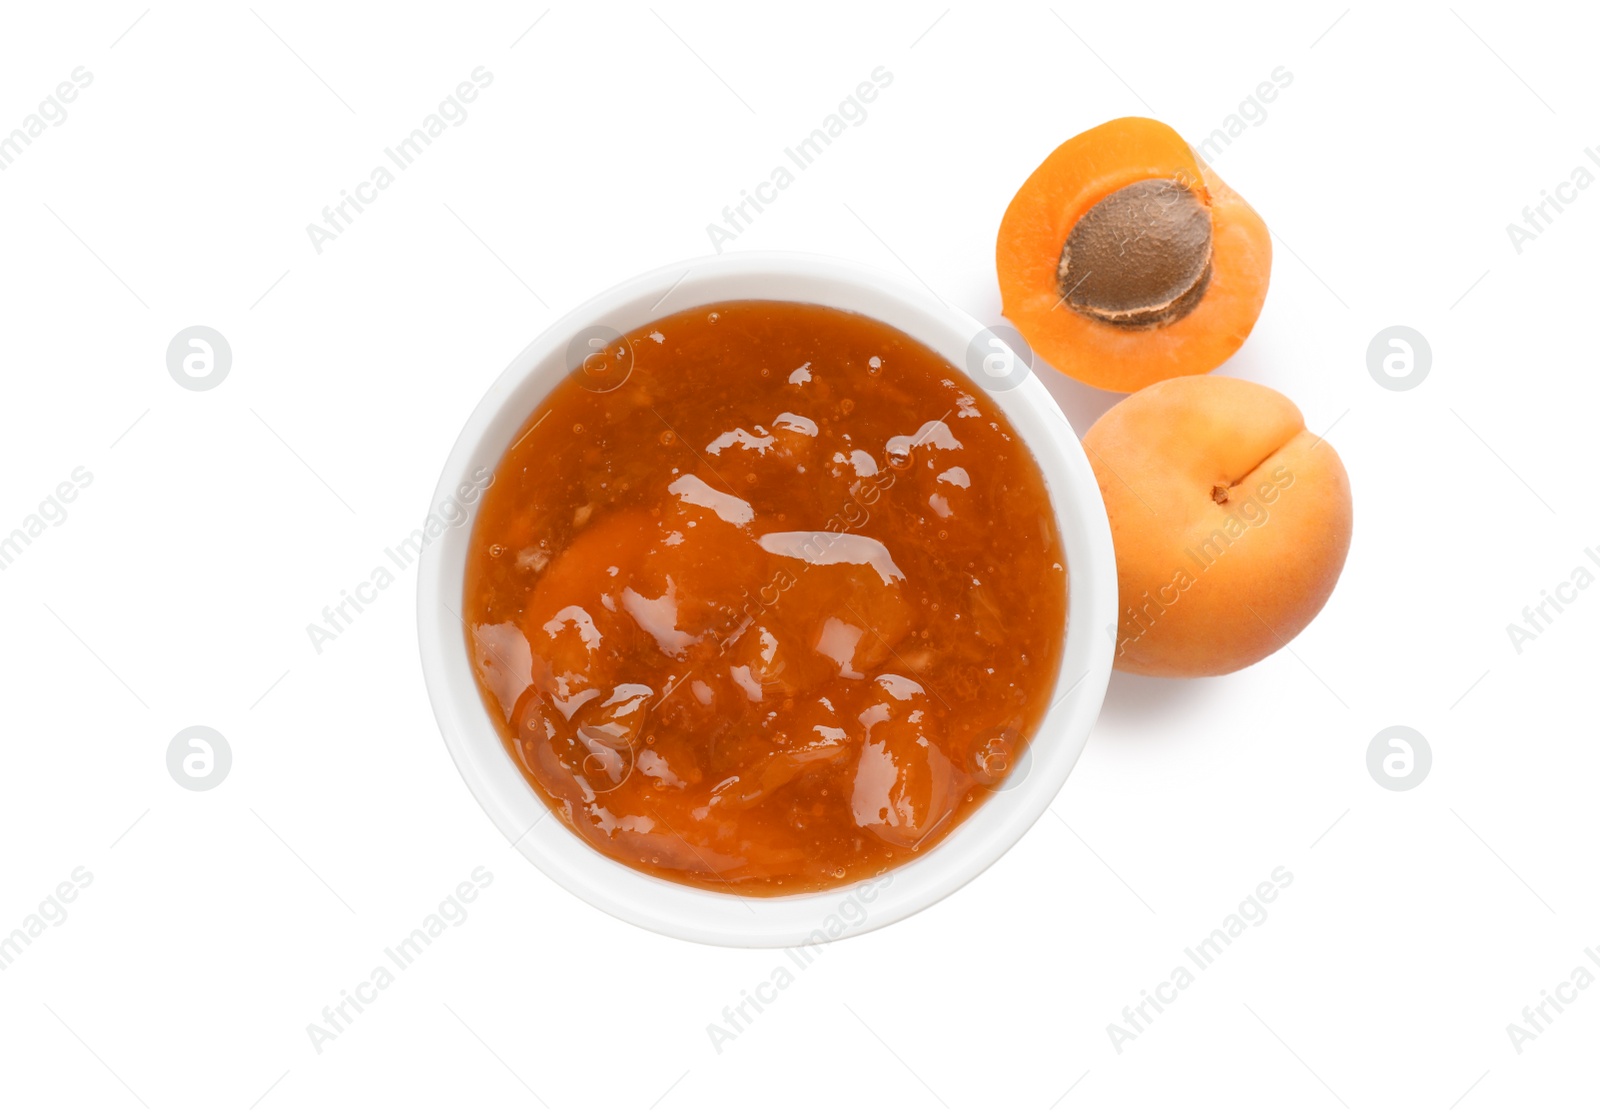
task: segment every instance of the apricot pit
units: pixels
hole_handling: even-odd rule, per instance
[[[1119,189],[1097,203],[1076,223],[1063,248],[1058,269],[1062,299],[1075,311],[1111,325],[1132,329],[1162,326],[1189,314],[1204,295],[1211,277],[1211,219],[1203,204],[1181,183],[1168,179],[1147,179]]]

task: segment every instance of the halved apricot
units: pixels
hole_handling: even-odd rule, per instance
[[[1257,320],[1266,295],[1271,263],[1271,238],[1261,218],[1208,167],[1173,129],[1157,121],[1132,117],[1110,121],[1064,142],[1033,172],[1011,202],[1000,224],[996,255],[1003,310],[1038,355],[1069,376],[1096,387],[1129,393],[1166,378],[1211,372],[1241,346]]]

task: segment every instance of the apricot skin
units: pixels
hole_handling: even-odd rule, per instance
[[[1351,493],[1346,469],[1330,445],[1307,430],[1298,408],[1279,392],[1251,382],[1214,375],[1175,378],[1152,385],[1120,401],[1094,424],[1082,442],[1098,479],[1110,521],[1117,561],[1120,604],[1116,668],[1139,675],[1183,677],[1226,674],[1252,664],[1280,649],[1301,632],[1327,602],[1345,563],[1352,531]]]

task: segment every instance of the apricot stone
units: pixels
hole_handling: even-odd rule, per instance
[[[1099,481],[1114,539],[1121,604],[1115,667],[1134,674],[1183,677],[1224,674],[1251,665],[1286,645],[1315,617],[1332,593],[1348,551],[1353,524],[1349,478],[1333,447],[1307,430],[1299,409],[1281,393],[1251,382],[1214,375],[1180,377],[1157,383],[1120,401],[1095,423],[1082,442]]]

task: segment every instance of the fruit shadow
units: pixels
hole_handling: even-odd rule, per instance
[[[1147,726],[1186,717],[1205,705],[1207,691],[1214,685],[1206,678],[1175,678],[1146,676],[1114,671],[1101,710],[1099,724],[1106,727],[1129,726]]]
[[[1099,389],[1086,385],[1060,373],[1036,356],[1033,363],[1035,374],[1062,410],[1080,440],[1097,419],[1112,406],[1124,398],[1124,394]]]
[[[1031,365],[1034,373],[1061,409],[1080,440],[1101,415],[1125,398],[1127,394],[1103,390],[1087,385],[1059,372],[1041,358],[1034,356]],[[1215,374],[1271,384],[1273,370],[1263,356],[1247,344],[1215,370]]]

